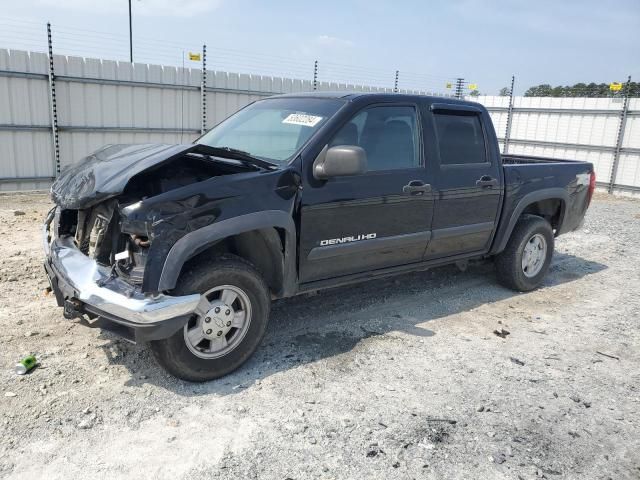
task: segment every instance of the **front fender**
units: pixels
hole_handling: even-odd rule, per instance
[[[296,231],[295,224],[291,215],[283,211],[275,210],[268,210],[239,216],[211,224],[189,233],[178,240],[171,248],[164,262],[161,273],[157,290],[162,291],[170,290],[174,288],[184,264],[196,251],[206,248],[227,237],[259,229],[276,227],[283,229],[286,233],[284,257],[284,275],[282,293],[284,297],[293,295],[297,287],[297,279],[295,262],[296,256]]]

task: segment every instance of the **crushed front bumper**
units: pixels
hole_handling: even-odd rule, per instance
[[[135,341],[145,341],[165,338],[176,332],[189,318],[195,312],[201,297],[197,294],[176,297],[162,294],[152,295],[145,294],[112,274],[110,269],[99,264],[82,253],[75,245],[71,237],[57,238],[52,224],[56,222],[56,214],[53,210],[47,218],[43,227],[43,245],[46,256],[44,266],[58,305],[64,307],[66,317],[78,317],[90,326],[97,326],[113,330]],[[130,336],[119,329],[109,328],[113,324],[131,332]]]

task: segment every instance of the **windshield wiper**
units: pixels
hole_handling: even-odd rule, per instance
[[[208,155],[217,156],[238,160],[246,164],[257,166],[264,169],[271,170],[277,169],[278,165],[258,158],[247,152],[229,147],[214,147],[203,144],[197,144],[197,151]]]

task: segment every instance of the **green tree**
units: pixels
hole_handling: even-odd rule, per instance
[[[470,92],[470,96],[475,97],[477,97],[481,95],[480,91],[476,89],[475,89]]]
[[[534,97],[622,97],[625,93],[626,83],[623,83],[623,90],[615,91],[611,91],[609,83],[601,83],[597,84],[593,82],[587,84],[580,82],[570,86],[557,86],[553,87],[548,84],[543,84],[531,87],[525,92],[525,96]],[[635,97],[640,96],[640,83],[636,82],[630,82],[628,96]]]
[[[499,92],[499,96],[509,96],[510,94],[510,89],[507,87],[502,87]]]

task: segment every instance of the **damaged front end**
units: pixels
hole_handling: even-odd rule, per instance
[[[175,238],[168,226],[184,220],[175,219],[184,213],[183,205],[173,205],[174,212],[168,211],[161,198],[168,193],[218,176],[255,170],[244,165],[225,162],[214,162],[196,145],[156,145],[126,146],[112,145],[104,148],[63,173],[52,187],[52,199],[57,205],[50,213],[44,225],[45,268],[58,304],[64,307],[66,318],[78,318],[90,325],[104,328],[117,327],[118,333],[133,340],[142,341],[164,338],[174,334],[197,310],[201,295],[172,296],[159,291],[152,273],[162,268],[163,259]],[[141,215],[139,210],[142,203],[152,205]]]
[[[76,210],[56,208],[55,212],[59,213],[57,221],[52,228],[56,229],[53,235],[59,238],[63,238],[83,255],[101,266],[109,269],[111,277],[117,277],[123,279],[131,286],[140,287],[143,282],[145,267],[151,242],[147,236],[123,233],[121,227],[120,202],[116,199],[110,199],[87,209]],[[49,232],[49,240],[53,233]]]

